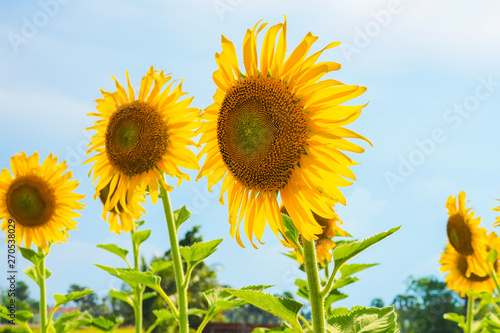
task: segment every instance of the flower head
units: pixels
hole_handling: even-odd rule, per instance
[[[199,169],[198,160],[188,146],[196,144],[192,141],[199,113],[198,109],[189,106],[193,98],[179,99],[187,93],[182,92],[182,83],[175,87],[172,81],[163,89],[171,77],[151,67],[146,76],[142,79],[138,96],[134,92],[127,73],[127,89],[126,91],[114,77],[117,91],[113,93],[102,91],[103,98],[96,101],[98,113],[88,114],[99,118],[91,129],[97,131],[89,145],[88,155],[93,152],[98,153],[84,163],[94,163],[89,174],[93,172],[94,184],[96,188],[95,199],[99,196],[104,203],[103,216],[110,212],[108,220],[111,220],[111,229],[117,232],[132,230],[133,224],[128,221],[144,212],[138,203],[148,189],[154,204],[158,197],[158,182],[162,182],[164,188],[173,189],[164,182],[163,173],[178,178],[178,185],[183,179],[190,180],[189,176],[180,170],[179,166],[189,169]],[[114,223],[120,213],[122,217],[122,224]],[[128,222],[123,222],[124,217]]]
[[[331,43],[321,50],[308,56],[311,46],[318,38],[309,32],[299,45],[286,58],[286,22],[269,28],[265,35],[259,57],[257,50],[257,36],[266,27],[266,23],[257,25],[246,33],[243,44],[243,57],[244,69],[240,67],[233,43],[222,35],[222,53],[215,53],[218,70],[213,73],[213,79],[217,86],[213,104],[207,108],[201,116],[202,120],[200,144],[205,145],[199,155],[207,155],[198,178],[207,176],[209,189],[222,179],[221,198],[227,192],[231,233],[242,247],[239,229],[243,222],[246,235],[254,247],[253,236],[260,242],[267,222],[277,237],[283,229],[278,202],[280,196],[301,235],[309,240],[316,239],[324,230],[314,218],[313,212],[328,219],[334,218],[333,205],[337,202],[346,203],[338,187],[351,185],[345,178],[356,179],[349,167],[357,164],[341,151],[364,152],[362,148],[350,142],[346,138],[366,139],[362,136],[343,127],[352,122],[360,115],[363,106],[346,106],[341,104],[362,94],[367,89],[356,85],[346,85],[333,79],[320,80],[324,75],[341,67],[335,62],[316,62],[322,52],[339,44]]]
[[[10,218],[15,221],[15,240],[19,247],[24,240],[25,248],[30,248],[32,243],[48,252],[50,243],[60,243],[66,241],[68,237],[67,229],[76,229],[76,223],[73,219],[81,216],[74,211],[83,209],[84,205],[78,202],[85,196],[73,192],[78,186],[78,180],[70,180],[73,176],[71,171],[66,172],[67,167],[65,162],[57,163],[57,158],[50,154],[40,166],[39,163],[39,154],[36,152],[29,157],[23,152],[14,156],[10,159],[12,173],[3,168],[0,177],[0,213],[1,229],[7,231]]]

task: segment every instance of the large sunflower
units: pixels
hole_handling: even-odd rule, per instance
[[[81,210],[85,206],[77,201],[85,197],[73,192],[78,186],[78,180],[69,180],[73,177],[71,171],[65,172],[67,168],[65,161],[57,164],[57,158],[50,154],[40,166],[39,163],[39,154],[36,152],[29,157],[22,151],[19,155],[12,156],[10,161],[12,174],[6,169],[2,169],[0,176],[0,220],[2,220],[1,229],[7,231],[9,218],[15,221],[15,239],[18,246],[24,241],[25,247],[30,248],[32,243],[48,252],[50,243],[60,243],[66,241],[68,236],[67,229],[76,229],[76,222],[72,219],[82,216],[74,211]]]
[[[480,221],[480,217],[475,218],[471,208],[465,209],[465,194],[463,191],[458,194],[458,209],[457,206],[457,199],[451,195],[445,204],[448,210],[449,217],[447,225],[447,232],[449,241],[456,251],[467,259],[467,268],[466,275],[468,276],[473,273],[477,275],[483,276],[488,273],[488,268],[485,264],[484,258],[487,254],[486,248],[488,242],[485,229],[479,227]]]
[[[456,251],[452,244],[448,243],[444,252],[442,254],[439,262],[443,265],[440,268],[443,273],[449,272],[445,279],[448,288],[460,294],[461,297],[464,297],[467,291],[472,289],[477,292],[487,292],[491,294],[495,288],[495,284],[489,273],[483,274],[474,274],[476,273],[466,274],[469,270],[467,258]],[[488,241],[487,250],[494,248],[499,252],[500,249],[498,236],[493,232],[487,237]],[[494,266],[495,271],[498,275],[499,269],[498,262],[495,261]],[[485,266],[488,266],[488,260],[486,255],[482,260],[483,260]]]
[[[190,180],[189,176],[180,170],[179,166],[189,169],[200,169],[195,154],[186,146],[197,145],[191,140],[197,127],[198,109],[189,106],[194,97],[178,100],[187,93],[182,92],[182,83],[173,88],[173,81],[162,91],[163,86],[171,79],[163,71],[159,73],[151,67],[146,76],[142,79],[137,99],[127,74],[128,93],[113,76],[117,91],[113,93],[102,91],[103,99],[96,100],[98,113],[88,114],[100,118],[91,129],[98,132],[92,137],[87,154],[98,153],[84,163],[94,162],[89,174],[93,171],[94,184],[96,188],[95,200],[99,196],[103,199],[102,190],[106,188],[108,194],[104,201],[104,212],[112,211],[135,215],[139,212],[138,201],[148,188],[153,204],[158,199],[158,180],[169,190],[173,188],[165,184],[162,173],[178,178],[178,185],[183,179]],[[127,231],[132,229],[133,223],[110,226],[116,231],[122,230]],[[116,218],[116,215],[110,214],[111,219]]]
[[[351,237],[351,235],[338,226],[343,223],[335,212],[333,219],[326,219],[313,212],[313,215],[317,223],[322,227],[323,231],[315,241],[316,255],[317,262],[322,266],[324,266],[333,259],[331,251],[337,244],[331,239],[336,236]],[[304,261],[302,256],[294,244],[290,240],[286,239],[283,244],[288,247],[294,248],[293,254],[296,255],[297,261],[302,265]],[[281,206],[281,213],[288,215],[288,213],[285,207]]]
[[[243,219],[247,236],[253,244],[253,234],[260,242],[267,221],[274,233],[278,236],[283,227],[279,212],[278,195],[280,195],[300,233],[308,240],[316,239],[323,229],[314,219],[313,212],[328,219],[334,218],[332,207],[337,202],[346,203],[338,187],[352,184],[343,177],[355,179],[355,175],[348,167],[357,164],[339,150],[361,153],[364,149],[344,139],[351,138],[367,139],[360,135],[341,126],[354,122],[364,106],[345,106],[341,104],[362,94],[367,89],[356,85],[346,85],[333,79],[319,80],[326,74],[341,67],[335,62],[316,62],[324,50],[337,46],[339,42],[331,43],[318,52],[306,57],[317,37],[309,33],[286,59],[286,21],[268,29],[263,42],[260,57],[257,52],[257,36],[267,24],[257,25],[246,33],[243,44],[244,74],[239,67],[239,63],[233,43],[222,35],[222,53],[215,53],[219,69],[212,75],[217,88],[212,105],[207,108],[201,116],[203,122],[200,128],[200,143],[205,145],[200,154],[207,156],[198,178],[207,176],[209,189],[222,179],[221,200],[227,190],[231,234],[243,246],[238,232]]]

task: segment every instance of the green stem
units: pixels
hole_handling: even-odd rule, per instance
[[[179,313],[173,303],[168,296],[163,290],[161,287],[157,289],[155,289],[162,298],[166,301],[174,315],[174,316],[178,322],[179,319]]]
[[[473,296],[468,296],[467,319],[466,317],[467,328],[466,333],[472,333],[473,314],[473,310],[475,297]]]
[[[47,333],[47,324],[48,326],[47,318],[46,295],[46,287],[45,282],[46,278],[45,265],[45,255],[42,249],[39,246],[38,252],[42,257],[40,261],[38,272],[39,277],[38,279],[38,283],[40,290],[40,301],[39,305],[40,311],[41,333]]]
[[[328,281],[329,279],[330,274],[329,273],[329,262],[327,261],[324,262],[326,263],[324,268],[325,272],[325,281]]]
[[[302,321],[309,331],[312,331],[312,329],[306,318],[305,319],[302,315],[298,314],[298,318]]]
[[[211,317],[207,315],[206,317],[205,315],[205,317],[200,325],[197,330],[196,333],[202,333],[202,332],[205,327],[209,322],[211,318]]]
[[[160,182],[160,190],[164,208],[168,230],[171,248],[171,252],[174,265],[174,270],[178,295],[179,317],[179,333],[188,333],[189,329],[188,316],[188,308],[187,295],[184,275],[177,237],[177,230],[175,224],[168,194]]]
[[[497,276],[495,270],[496,269],[492,269],[490,273],[490,274],[493,279],[496,286],[497,290],[499,294],[500,297],[500,286],[498,282]]]
[[[143,293],[144,289],[143,289],[142,285],[138,284],[134,289],[134,304],[135,326],[135,333],[142,333],[143,300],[142,302]],[[133,249],[134,259],[134,269],[140,272],[139,259],[140,258],[139,245],[134,242],[133,237],[135,230],[135,225],[131,233]]]
[[[327,296],[331,290],[332,287],[335,281],[335,278],[337,274],[338,270],[337,266],[336,268],[335,266],[334,269],[332,273],[329,277],[327,283],[323,289],[321,291],[321,295],[323,298]]]
[[[317,265],[314,241],[311,242],[303,238],[304,256],[304,261],[309,289],[309,296],[311,304],[312,320],[314,333],[325,333],[325,316],[323,304],[324,297],[320,291],[320,283]]]

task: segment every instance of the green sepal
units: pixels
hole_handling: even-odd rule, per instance
[[[291,218],[288,215],[281,213],[284,228],[285,236],[286,240],[293,243],[296,247],[301,253],[302,246],[299,241],[299,235],[300,235],[298,230],[295,226]]]

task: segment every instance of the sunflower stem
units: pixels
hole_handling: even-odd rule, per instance
[[[306,271],[309,290],[309,296],[311,304],[312,320],[314,333],[325,333],[325,316],[323,303],[324,297],[320,291],[320,280],[317,265],[314,241],[309,241],[304,238],[303,240],[304,254],[304,262]]]
[[[40,313],[41,329],[41,333],[47,333],[47,318],[46,295],[46,287],[45,282],[46,278],[45,269],[45,255],[42,249],[39,246],[38,252],[42,257],[39,264],[38,271],[38,283],[40,290],[40,301],[39,305]]]
[[[494,268],[492,269],[491,270],[491,274],[490,272],[491,277],[492,277],[497,289],[497,291],[499,294],[500,297],[500,286],[498,281],[496,272]]]
[[[475,297],[473,296],[468,296],[467,316],[466,320],[467,330],[466,329],[465,333],[472,333],[472,330],[473,316],[474,318],[473,311]]]
[[[179,248],[177,237],[177,227],[176,229],[168,193],[164,188],[161,181],[160,184],[160,192],[164,208],[170,241],[172,258],[174,266],[174,271],[178,295],[179,319],[179,333],[188,333],[189,329],[188,316],[188,305],[186,288],[187,290],[187,283],[185,283],[185,279]]]
[[[142,299],[143,295],[143,289],[142,285],[138,284],[134,289],[134,304],[135,326],[135,333],[142,333],[142,325],[143,303]],[[139,260],[140,256],[139,245],[134,240],[135,226],[134,224],[134,228],[131,232],[134,258],[134,269],[140,272]]]

